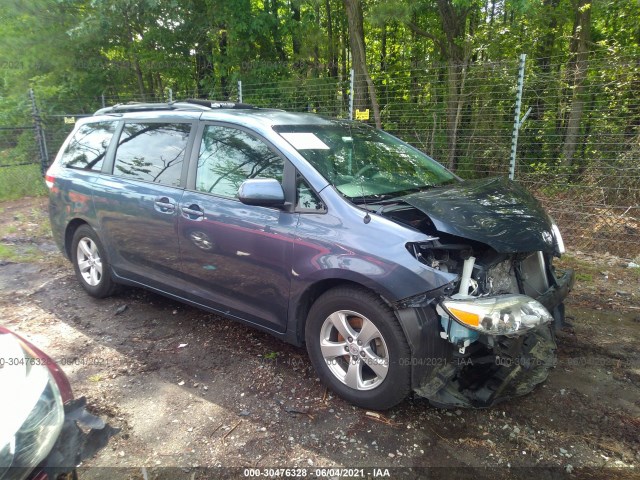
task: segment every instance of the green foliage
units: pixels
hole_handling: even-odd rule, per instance
[[[29,165],[11,166],[0,167],[0,201],[19,198],[25,196],[34,196],[46,194],[46,189],[38,163]]]
[[[588,3],[571,0],[387,0],[363,0],[365,40],[368,67],[378,95],[383,126],[438,159],[444,160],[452,153],[457,172],[464,178],[505,173],[511,145],[494,141],[481,132],[492,131],[509,140],[513,117],[514,87],[519,53],[528,53],[523,106],[534,108],[520,135],[518,153],[522,174],[573,179],[588,176],[593,165],[631,165],[626,153],[638,127],[640,87],[640,2],[624,0]],[[103,95],[107,104],[137,100],[167,100],[170,88],[174,98],[203,97],[236,100],[238,80],[242,80],[244,101],[260,105],[346,117],[348,110],[349,35],[343,0],[36,0],[29,2],[5,0],[0,19],[0,126],[29,125],[32,110],[25,92],[33,87],[49,131],[53,131],[57,115],[90,113],[101,106]],[[585,114],[578,133],[582,149],[574,161],[563,157],[563,136],[573,104],[576,18],[586,7],[592,11],[589,67],[579,100],[587,102],[596,97],[620,116]],[[16,160],[29,158],[28,134],[17,139],[10,156]],[[356,79],[356,89],[366,88],[363,80]]]
[[[31,262],[36,261],[39,257],[37,248],[31,245],[24,246],[20,245],[10,245],[0,244],[0,261],[21,262]]]

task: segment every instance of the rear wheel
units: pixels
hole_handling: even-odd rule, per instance
[[[402,401],[410,391],[410,351],[404,334],[392,310],[373,292],[361,288],[341,287],[330,290],[317,299],[310,311],[305,334],[306,345],[312,362],[321,380],[336,393],[352,403],[361,407],[379,410],[387,409]]]
[[[105,254],[105,250],[98,236],[92,228],[87,225],[82,225],[75,231],[72,242],[71,251],[72,261],[77,278],[82,287],[92,296],[98,298],[103,298],[111,295],[115,292],[116,286],[111,277],[109,264]]]

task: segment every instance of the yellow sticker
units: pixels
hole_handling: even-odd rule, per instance
[[[75,121],[75,117],[66,117],[65,115],[64,119],[64,123],[67,124],[74,124],[76,120]]]
[[[356,109],[356,120],[369,120],[370,114],[369,108],[363,111],[361,111]]]

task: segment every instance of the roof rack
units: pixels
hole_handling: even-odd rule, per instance
[[[258,109],[255,106],[243,103],[198,99],[186,99],[188,100],[162,103],[150,103],[132,102],[124,104],[117,104],[113,106],[100,109],[95,112],[94,115],[99,115],[117,113],[176,110],[183,111],[191,111],[221,109]]]

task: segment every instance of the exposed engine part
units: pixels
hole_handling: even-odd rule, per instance
[[[499,254],[487,247],[472,246],[464,244],[443,244],[437,240],[418,244],[412,243],[407,245],[408,250],[420,261],[430,267],[451,273],[456,273],[460,275],[460,280],[456,287],[457,294],[477,296],[508,294],[523,294],[536,298],[548,290],[551,282],[550,275],[545,256],[542,252],[519,253],[513,254]],[[469,266],[471,272],[470,276],[465,275],[465,265]]]
[[[461,277],[459,290],[457,296],[465,297],[469,296],[469,290],[470,282],[474,264],[476,259],[472,256],[469,256],[464,262]]]
[[[520,293],[516,276],[516,268],[513,259],[508,259],[486,270],[480,281],[482,292],[488,295],[492,295],[508,293]]]

